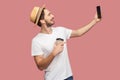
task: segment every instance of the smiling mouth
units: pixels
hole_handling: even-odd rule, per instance
[[[54,19],[51,19],[51,21],[54,21]]]

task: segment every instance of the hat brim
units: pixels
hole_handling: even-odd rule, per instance
[[[39,21],[39,19],[41,15],[42,11],[45,7],[45,3],[41,8],[40,7],[38,13],[35,24],[37,25]]]

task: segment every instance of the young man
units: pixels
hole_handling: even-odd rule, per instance
[[[46,71],[45,72],[45,80],[73,80],[73,77],[69,60],[67,49],[66,43],[67,39],[72,38],[79,37],[84,34],[92,28],[100,19],[97,18],[97,14],[95,17],[91,22],[82,28],[75,30],[68,29],[60,26],[55,28],[51,26],[55,23],[54,18],[54,16],[49,10],[44,7],[46,6],[41,6],[43,7],[34,7],[31,13],[30,18],[30,19],[32,22],[40,27],[41,27],[41,31],[33,38],[32,43],[32,56],[34,56],[34,60],[38,68],[38,69]],[[63,40],[62,41],[58,41],[60,42],[56,44],[56,39],[58,38]]]

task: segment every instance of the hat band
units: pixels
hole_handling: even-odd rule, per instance
[[[34,23],[36,23],[37,19],[39,15],[38,15],[40,11],[40,9],[39,9],[35,20]]]
[[[40,11],[40,8],[38,12],[38,13],[35,24],[38,24],[38,22],[40,19],[40,18],[42,11]]]

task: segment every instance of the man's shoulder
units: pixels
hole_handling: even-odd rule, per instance
[[[39,37],[38,33],[37,35],[33,37],[32,42],[34,42],[38,41]]]

